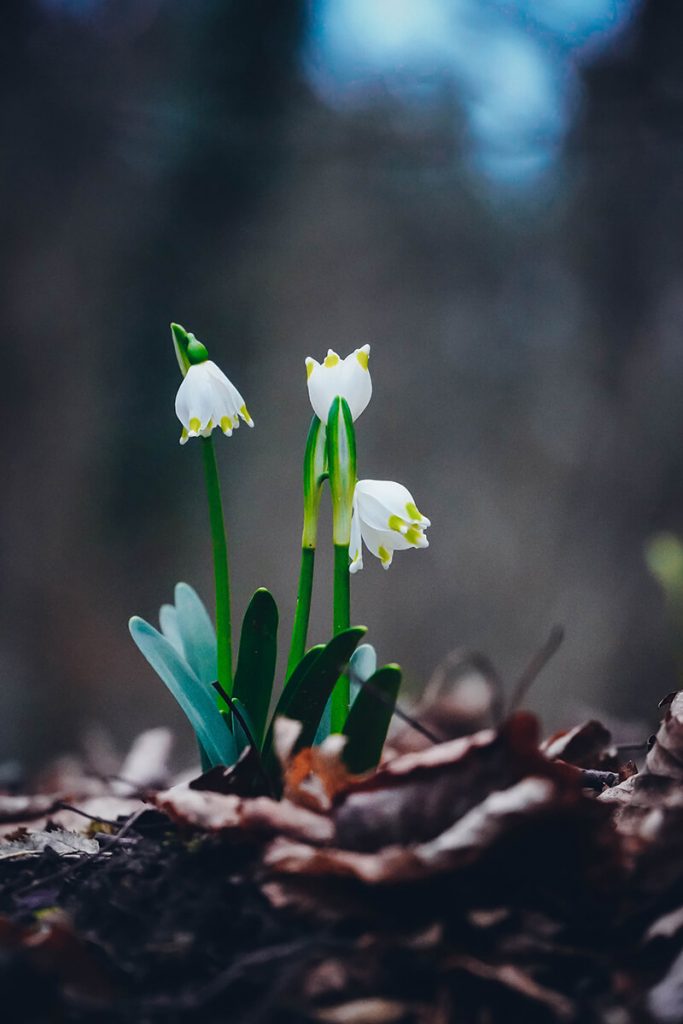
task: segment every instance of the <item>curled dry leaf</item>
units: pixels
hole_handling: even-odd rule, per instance
[[[233,794],[226,795],[209,791],[199,791],[180,787],[155,794],[152,803],[177,823],[211,832],[223,832],[238,831],[263,836],[279,834],[316,843],[329,842],[333,835],[333,823],[329,818],[316,814],[285,799],[279,802],[267,797],[242,798]]]
[[[646,759],[646,770],[650,773],[683,782],[683,691],[678,691],[666,706],[666,712],[651,748]]]
[[[516,713],[497,731],[485,730],[470,736],[435,745],[423,751],[402,755],[387,763],[369,778],[351,784],[336,813],[337,846],[362,851],[374,851],[390,845],[413,844],[430,840],[441,833],[495,790],[505,790],[528,775],[553,778],[576,795],[580,787],[578,771],[570,766],[549,762],[538,750],[538,726],[534,717],[525,713]]]
[[[601,793],[599,800],[617,805],[615,820],[618,829],[623,833],[647,843],[652,842],[665,824],[671,827],[673,819],[683,824],[683,708],[683,691],[668,696],[664,704],[665,714],[647,756],[644,768],[639,774],[628,777],[618,785]]]
[[[329,875],[352,877],[369,884],[382,884],[411,881],[456,870],[473,862],[521,820],[527,821],[553,805],[558,794],[551,780],[531,777],[526,779],[504,791],[492,793],[444,832],[431,841],[411,846],[389,845],[375,853],[360,853],[353,850],[334,848],[319,849],[278,839],[271,844],[264,857],[265,864],[274,872],[288,874]]]
[[[551,760],[562,760],[583,769],[602,769],[613,763],[614,752],[608,750],[611,743],[611,734],[599,721],[591,720],[570,730],[557,733],[550,737],[541,744],[541,751]]]

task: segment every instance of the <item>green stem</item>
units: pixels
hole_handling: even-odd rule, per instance
[[[288,678],[305,653],[306,643],[310,614],[315,556],[315,548],[303,546],[295,615],[286,674]]]
[[[232,646],[230,592],[227,544],[219,477],[213,440],[210,436],[201,439],[210,519],[215,579],[218,681],[227,693],[231,696],[233,687],[232,666]]]
[[[350,593],[349,544],[334,544],[334,553],[333,631],[335,635],[350,627]],[[337,682],[333,691],[331,701],[331,732],[341,732],[348,716],[350,697],[349,681],[347,676],[341,676]]]

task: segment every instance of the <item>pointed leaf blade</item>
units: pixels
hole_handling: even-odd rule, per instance
[[[242,626],[233,695],[247,711],[254,738],[258,746],[262,744],[272,692],[277,653],[278,608],[268,589],[260,588],[254,594],[246,610]]]
[[[177,651],[181,657],[185,658],[185,653],[178,621],[178,614],[175,605],[167,604],[163,604],[159,611],[159,620],[161,633],[165,636]]]
[[[233,763],[236,758],[234,740],[222,720],[212,696],[197,678],[188,664],[183,660],[170,642],[152,626],[135,615],[129,622],[129,629],[134,642],[171,692],[189,720],[206,755],[213,765]]]
[[[185,659],[197,677],[204,686],[209,687],[217,677],[217,646],[215,630],[209,614],[197,592],[188,583],[180,582],[175,586],[175,605],[177,612],[177,624],[183,644]]]
[[[366,631],[365,627],[352,627],[336,635],[301,674],[296,670],[290,678],[277,706],[275,715],[284,715],[302,722],[303,727],[297,746],[302,747],[311,745],[329,697],[339,676],[343,673],[355,648]]]
[[[344,751],[344,760],[351,773],[360,774],[374,768],[379,762],[397,698],[401,682],[401,670],[398,665],[386,665],[374,673],[358,695],[352,707],[344,728],[344,734],[349,738]]]

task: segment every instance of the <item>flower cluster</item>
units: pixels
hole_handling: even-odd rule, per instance
[[[351,526],[350,572],[355,573],[363,567],[362,542],[386,569],[391,565],[394,551],[428,547],[425,531],[431,522],[418,511],[412,494],[399,482],[380,480],[358,480],[355,486]],[[252,427],[253,423],[240,393],[214,362],[207,358],[203,346],[199,346],[199,360],[189,365],[176,397],[175,409],[183,428],[179,443],[184,444],[191,437],[207,437],[218,427],[229,437],[241,419]],[[354,422],[368,405],[373,392],[369,368],[370,345],[366,345],[356,349],[343,359],[331,348],[321,363],[310,357],[305,360],[309,397],[315,414],[326,426],[332,404],[337,397],[345,399]]]
[[[428,541],[424,532],[431,522],[420,513],[410,492],[402,484],[392,481],[360,480],[355,484],[351,525],[350,570],[353,574],[363,567],[362,541],[385,569],[391,565],[394,551],[428,547]],[[309,357],[306,362],[309,397],[315,414],[326,424],[332,402],[339,396],[347,402],[352,418],[356,420],[368,405],[372,392],[369,364],[370,345],[364,345],[342,360],[334,350],[329,350],[322,364]]]

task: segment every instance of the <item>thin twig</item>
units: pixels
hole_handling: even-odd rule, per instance
[[[118,828],[118,822],[104,817],[100,815],[93,815],[78,808],[68,803],[60,801],[57,805],[57,808],[75,813],[93,822],[100,822],[111,827]]]
[[[519,677],[513,691],[509,706],[509,714],[518,709],[522,703],[529,689],[537,677],[559,648],[564,638],[564,630],[562,626],[556,624],[551,630],[548,638],[541,648],[535,653]]]
[[[433,732],[404,710],[390,698],[378,687],[369,680],[362,680],[358,675],[354,673],[353,680],[373,694],[374,697],[387,706],[391,706],[393,713],[403,722],[429,740],[432,744],[439,744],[445,742],[444,737],[439,736]]]
[[[264,766],[260,751],[257,745],[249,727],[243,716],[240,712],[236,702],[225,690],[220,681],[216,680],[212,684],[213,687],[228,705],[241,726],[248,740],[251,747],[258,766],[259,772],[266,786],[268,795],[274,799],[274,795],[270,779]]]

